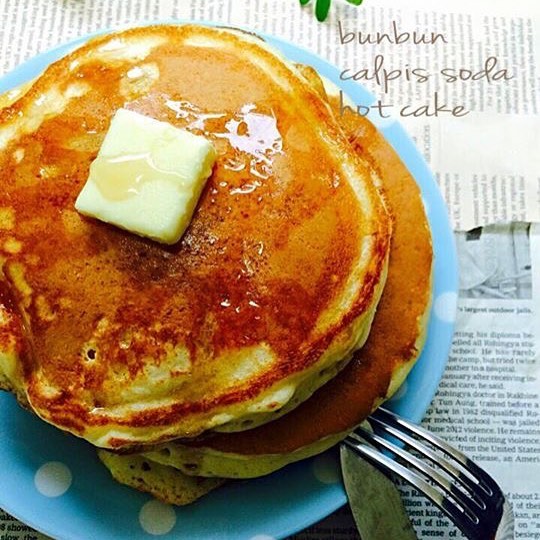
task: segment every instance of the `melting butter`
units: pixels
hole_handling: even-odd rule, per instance
[[[185,180],[182,175],[177,172],[158,167],[152,158],[151,151],[140,154],[131,154],[115,156],[100,156],[91,164],[91,174],[97,187],[104,198],[111,201],[120,201],[140,194],[145,184],[158,180],[171,181],[180,188],[185,187]]]
[[[216,157],[216,151],[207,139],[146,116],[121,108],[113,118],[97,157],[91,165],[89,177],[75,203],[76,209],[81,213],[165,244],[172,244],[178,241],[191,221],[204,185],[211,173]]]

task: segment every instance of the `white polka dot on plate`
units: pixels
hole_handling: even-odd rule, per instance
[[[144,531],[152,535],[164,535],[170,532],[176,524],[176,513],[172,506],[166,504],[156,500],[151,500],[143,505],[139,513],[139,522]]]
[[[250,538],[249,540],[276,540],[273,536],[262,534],[258,535],[256,535]]]
[[[445,292],[440,295],[435,299],[434,306],[434,313],[441,321],[451,323],[455,322],[456,317],[457,303],[457,294],[454,292]]]
[[[64,494],[69,488],[72,482],[72,475],[70,470],[65,464],[58,462],[47,462],[38,469],[34,477],[34,484],[39,493],[47,497],[58,497]]]
[[[340,468],[336,459],[330,454],[323,454],[316,457],[313,462],[313,471],[314,475],[318,481],[324,484],[334,484],[339,482],[341,478]]]

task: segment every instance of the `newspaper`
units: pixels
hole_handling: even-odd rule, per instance
[[[358,113],[366,114],[381,127],[399,120],[406,127],[433,170],[445,198],[456,235],[461,271],[460,289],[455,338],[444,378],[423,424],[467,453],[494,475],[512,501],[516,515],[516,538],[540,539],[540,385],[539,381],[540,289],[540,213],[540,11],[534,0],[422,1],[365,0],[360,8],[335,0],[328,22],[316,23],[311,5],[301,8],[296,0],[189,0],[78,1],[4,0],[0,1],[0,74],[6,73],[25,60],[57,44],[104,28],[116,28],[153,20],[181,19],[214,21],[249,28],[281,37],[314,51],[338,67],[344,78],[354,78],[373,92],[373,102],[356,104]],[[403,485],[404,498],[419,538],[460,538],[460,533],[431,505]],[[294,537],[303,540],[348,540],[358,537],[350,512],[346,507]],[[0,540],[42,539],[41,535],[0,511]]]

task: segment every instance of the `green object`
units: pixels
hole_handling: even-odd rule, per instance
[[[316,17],[319,22],[323,21],[327,18],[330,8],[331,4],[331,0],[316,0],[315,11]]]
[[[342,444],[340,448],[342,473],[349,502],[356,524],[362,540],[418,540],[410,522],[402,502],[400,493],[392,481],[376,468]]]
[[[319,22],[323,22],[327,18],[331,5],[331,0],[316,0],[315,7],[315,13],[316,17]],[[350,4],[358,6],[362,4],[363,0],[345,0]],[[301,5],[305,6],[312,0],[299,0]]]

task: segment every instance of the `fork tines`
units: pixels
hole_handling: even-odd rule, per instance
[[[346,444],[386,473],[397,475],[422,493],[441,509],[469,538],[477,540],[493,540],[503,512],[504,496],[498,485],[487,473],[459,451],[424,429],[407,421],[395,414],[380,408],[368,419],[371,429],[366,422],[345,440]]]

